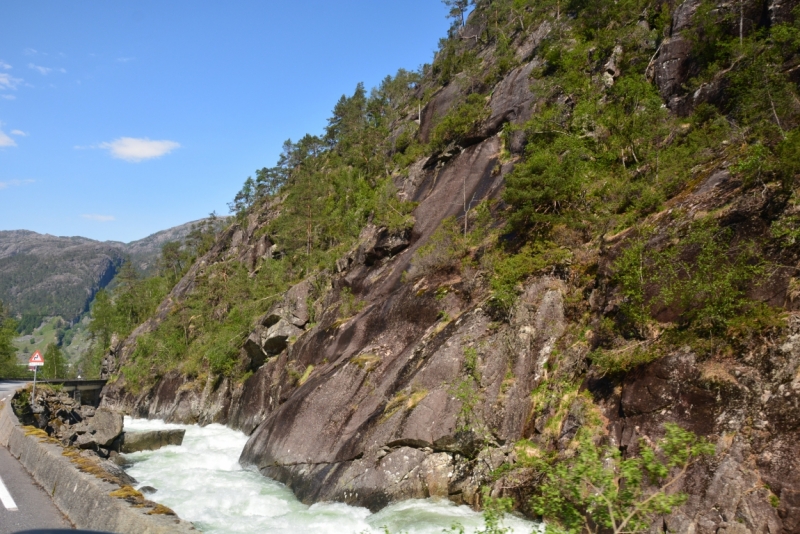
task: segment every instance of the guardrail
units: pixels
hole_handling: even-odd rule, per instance
[[[72,393],[74,399],[78,401],[83,405],[91,405],[97,407],[100,401],[100,393],[108,380],[74,379],[52,379],[50,380],[36,380],[37,384],[51,385],[60,386],[64,392]],[[32,383],[34,380],[20,379],[8,379],[8,381],[28,383]],[[4,380],[0,377],[0,381]]]

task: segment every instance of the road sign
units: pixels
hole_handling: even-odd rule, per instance
[[[30,358],[29,361],[29,366],[32,367],[39,366],[43,366],[44,364],[44,360],[41,354],[37,349]]]
[[[32,367],[34,371],[34,376],[33,389],[31,399],[31,404],[35,403],[35,395],[36,387],[37,373],[38,367],[44,365],[44,359],[41,354],[39,350],[36,350],[30,358],[29,361],[29,369]]]

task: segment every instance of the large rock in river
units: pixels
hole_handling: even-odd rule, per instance
[[[120,448],[120,452],[125,453],[131,453],[146,450],[156,450],[168,445],[181,445],[185,434],[185,429],[170,429],[166,430],[143,431],[137,432],[123,432]]]

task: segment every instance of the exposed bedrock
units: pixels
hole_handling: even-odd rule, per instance
[[[521,437],[530,406],[530,389],[541,376],[553,343],[564,327],[561,283],[555,279],[544,279],[529,288],[518,311],[517,332],[494,328],[490,318],[479,308],[467,308],[448,324],[437,319],[436,299],[420,302],[414,287],[401,288],[388,303],[367,311],[331,341],[330,345],[304,349],[311,358],[338,358],[299,388],[256,429],[242,454],[241,462],[256,465],[264,474],[287,483],[303,501],[336,500],[361,504],[376,509],[401,498],[432,496],[449,497],[460,502],[474,503],[479,480],[472,479],[475,460],[488,441],[495,448]],[[459,397],[458,387],[484,391],[483,402],[472,407]],[[473,372],[481,378],[474,382],[464,360],[469,348],[475,348],[482,361]],[[515,370],[515,384],[504,384],[509,366]]]
[[[287,484],[303,502],[340,501],[376,509],[399,499],[436,496],[478,506],[480,486],[489,486],[494,495],[512,495],[523,510],[539,475],[516,460],[524,437],[543,449],[564,453],[585,421],[581,402],[589,403],[607,436],[625,454],[634,453],[641,440],[659,440],[665,422],[674,422],[711,440],[719,449],[713,460],[693,466],[680,487],[691,495],[687,504],[655,525],[653,530],[708,534],[800,532],[800,298],[786,290],[798,263],[789,256],[752,291],[752,297],[787,310],[790,326],[760,334],[731,353],[698,356],[688,347],[666,349],[661,359],[613,376],[602,373],[589,355],[601,333],[592,320],[613,317],[624,298],[612,280],[614,259],[633,230],[567,246],[575,263],[539,271],[519,285],[519,301],[502,315],[488,307],[488,275],[470,267],[424,269],[411,261],[448,216],[459,217],[483,199],[492,199],[498,226],[503,223],[502,189],[525,145],[523,126],[550,91],[532,76],[542,64],[535,51],[552,28],[546,23],[526,34],[511,35],[520,63],[491,88],[479,88],[486,97],[485,117],[465,137],[393,174],[398,197],[416,203],[413,228],[393,231],[370,220],[356,244],[327,270],[294,286],[243,335],[239,380],[203,374],[188,377],[175,370],[160,376],[154,388],[135,394],[127,390],[124,373],[106,387],[103,403],[138,416],[187,423],[224,423],[251,436],[240,460]],[[772,219],[787,211],[785,195],[773,184],[743,190],[730,160],[721,158],[698,170],[690,185],[647,219],[654,232],[648,245],[656,248],[684,232],[688,223],[709,216],[743,240],[767,236]],[[216,261],[239,260],[255,275],[260,265],[285,254],[266,238],[272,204],[233,224],[190,270],[150,320],[113,348],[106,361],[106,373],[117,371],[132,355],[138,335],[151,331],[193,290],[195,278]],[[635,67],[648,72],[670,111],[681,115],[700,103],[724,97],[725,86],[715,77],[689,95],[685,84],[697,74],[691,59],[691,24],[700,0],[675,4],[668,36],[650,63]],[[392,127],[395,134],[416,131],[417,140],[428,141],[435,126],[474,89],[456,75],[445,87],[421,87],[429,103]],[[598,64],[597,78],[612,87],[626,56],[622,45],[615,45]],[[745,15],[756,8],[771,20],[781,20],[797,2],[743,3]],[[653,310],[654,321],[663,325],[677,320],[675,309]],[[467,27],[461,37],[480,49],[480,29]],[[469,256],[477,262],[485,251],[476,245]],[[634,23],[648,33],[646,21]]]

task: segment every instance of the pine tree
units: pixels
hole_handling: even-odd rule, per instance
[[[12,342],[17,333],[17,322],[11,317],[7,308],[0,301],[0,376],[11,377],[17,376],[20,373],[16,358],[16,351]]]

